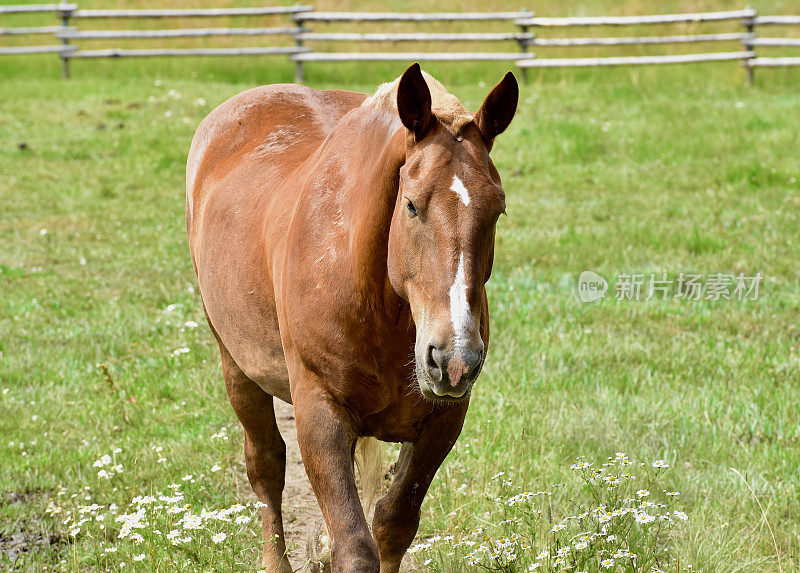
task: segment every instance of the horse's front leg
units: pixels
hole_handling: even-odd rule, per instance
[[[397,573],[404,555],[414,539],[419,525],[421,505],[435,473],[451,449],[461,431],[468,404],[465,402],[436,409],[425,421],[425,426],[416,441],[403,444],[396,466],[396,474],[390,490],[376,505],[373,521],[373,534],[378,545],[380,557],[380,573]]]
[[[353,423],[346,411],[323,393],[315,388],[298,384],[293,393],[298,442],[307,474],[320,506],[332,541],[331,554],[332,572],[361,573],[379,573],[379,557],[377,547],[369,531],[357,491],[353,466],[353,453],[357,437]]]

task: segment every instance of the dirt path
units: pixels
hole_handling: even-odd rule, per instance
[[[323,522],[322,514],[306,475],[297,441],[293,406],[278,399],[274,399],[275,411],[278,425],[287,447],[286,477],[283,498],[283,514],[286,542],[292,564],[295,569],[301,568],[307,561],[307,541],[312,532]]]

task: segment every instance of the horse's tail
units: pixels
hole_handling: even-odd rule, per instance
[[[365,513],[369,514],[380,490],[384,477],[384,451],[382,443],[374,437],[358,438],[355,455],[355,461],[359,476],[362,493],[362,503]]]

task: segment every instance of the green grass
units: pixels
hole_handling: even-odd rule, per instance
[[[800,113],[796,72],[762,72],[755,88],[748,88],[736,66],[719,65],[656,69],[541,72],[523,89],[518,116],[493,153],[507,193],[508,215],[499,223],[494,276],[491,281],[492,351],[476,391],[462,438],[435,481],[425,507],[420,536],[460,534],[497,519],[497,472],[507,471],[512,492],[571,484],[569,466],[578,454],[599,461],[621,450],[642,461],[663,458],[672,466],[664,487],[681,491],[679,503],[690,517],[672,536],[681,571],[776,571],[800,567],[800,289],[797,259],[800,174],[796,159]],[[17,568],[112,569],[141,551],[148,554],[142,568],[252,568],[259,552],[259,528],[252,523],[229,531],[229,541],[216,547],[201,535],[180,551],[158,536],[105,557],[96,527],[71,539],[68,524],[45,513],[49,503],[84,490],[95,503],[128,505],[133,496],[162,492],[172,482],[181,483],[192,510],[226,507],[251,498],[243,469],[241,434],[225,396],[215,344],[205,324],[188,255],[183,222],[183,173],[189,142],[198,123],[216,104],[259,82],[290,80],[292,68],[284,63],[179,61],[78,64],[74,81],[60,81],[57,64],[46,58],[0,62],[0,390],[0,538],[24,531],[30,540],[48,539],[17,559]],[[761,295],[756,301],[616,301],[613,279],[622,273],[763,273]],[[399,65],[310,67],[314,86],[370,90],[403,69]],[[475,109],[503,69],[488,64],[453,69],[442,65],[429,68]],[[584,270],[594,270],[610,280],[612,291],[600,302],[582,304],[577,297],[577,276]],[[125,471],[108,481],[98,479],[93,462],[116,446]],[[763,506],[776,540],[777,552],[756,500],[731,468],[740,469]],[[465,566],[442,551],[431,566],[448,572]],[[211,438],[226,426],[231,439]]]

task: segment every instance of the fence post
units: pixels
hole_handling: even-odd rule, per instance
[[[521,38],[518,42],[521,54],[526,54],[528,51],[528,47],[527,40]],[[521,77],[524,84],[527,84],[528,76],[528,69],[524,66],[521,71]],[[526,8],[520,11],[524,13],[524,17],[532,17],[533,15],[532,11],[531,11]],[[519,25],[520,33],[524,34],[528,32],[528,25]]]
[[[62,35],[61,40],[64,49],[59,53],[62,65],[62,77],[66,79],[70,78],[69,67],[69,58],[66,56],[66,52],[69,48],[69,39]],[[59,6],[58,15],[60,16],[62,24],[62,32],[66,32],[69,26],[73,8],[66,6]]]
[[[744,21],[746,32],[751,35],[755,35],[755,24],[756,14],[754,10],[752,15],[745,18]],[[751,63],[751,58],[749,58],[744,61],[748,80],[748,84],[752,86],[754,82],[754,69]],[[744,49],[747,51],[754,51],[754,46],[749,39],[743,40]],[[753,8],[748,6],[745,8],[749,10]]]
[[[304,25],[303,12],[296,12],[293,16],[297,29],[294,34],[295,45],[299,48],[303,48],[304,44],[302,39],[299,35],[307,31]],[[294,79],[295,83],[303,83],[305,80],[305,76],[303,62],[295,59],[295,68]]]

